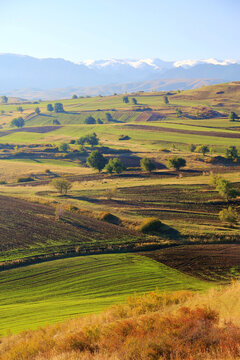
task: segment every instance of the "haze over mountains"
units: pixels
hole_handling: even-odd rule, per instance
[[[0,54],[0,95],[5,95],[23,97],[31,99],[38,98],[49,99],[70,97],[74,93],[81,95],[108,95],[114,92],[129,92],[143,90],[147,91],[158,90],[192,89],[203,85],[207,85],[231,81],[236,81],[240,80],[240,61],[230,60],[224,60],[220,61],[215,59],[199,60],[191,60],[171,62],[163,61],[159,59],[142,59],[138,60],[126,59],[119,60],[115,59],[92,61],[92,60],[75,63],[62,59],[46,58],[48,59],[40,59],[28,56],[9,54]]]

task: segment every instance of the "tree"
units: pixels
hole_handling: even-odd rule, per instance
[[[227,158],[233,161],[238,160],[238,151],[236,147],[237,146],[231,146],[226,150],[226,154]]]
[[[234,112],[230,112],[229,116],[229,120],[232,121],[234,121],[238,119],[238,115]]]
[[[35,108],[35,112],[38,116],[40,114],[40,110],[39,107],[37,107]]]
[[[6,96],[1,96],[1,102],[5,104],[8,103],[8,97]]]
[[[189,146],[189,150],[192,152],[194,152],[196,149],[196,145],[192,144]]]
[[[182,117],[183,113],[182,110],[177,108],[176,111],[177,117]]]
[[[19,118],[14,118],[11,122],[11,126],[19,128],[22,128],[25,124],[25,122],[23,118],[21,117],[17,117]]]
[[[77,99],[79,97],[75,94],[73,94],[72,97],[72,99]]]
[[[96,133],[91,133],[93,134],[89,134],[84,137],[80,137],[77,142],[79,144],[83,146],[83,145],[87,143],[88,144],[92,146],[93,147],[94,145],[98,145],[99,141],[98,137],[97,137]]]
[[[144,171],[146,171],[150,173],[152,171],[156,169],[156,166],[155,165],[151,159],[144,157],[146,158],[142,158],[140,162],[141,168]]]
[[[175,170],[179,170],[181,168],[186,166],[186,160],[182,158],[178,157],[174,156],[176,157],[172,157],[168,159],[168,163],[167,164],[168,168],[174,168]]]
[[[137,105],[137,99],[136,98],[132,98],[132,101],[134,105]]]
[[[66,195],[69,190],[70,190],[72,186],[70,182],[64,179],[60,178],[56,179],[54,179],[51,183],[53,187],[55,187],[57,191],[61,194],[62,194]]]
[[[204,157],[209,151],[209,147],[206,145],[200,145],[196,148],[196,152],[202,153]]]
[[[165,104],[169,104],[169,101],[167,96],[164,96],[164,102]]]
[[[47,104],[47,111],[53,112],[52,111],[54,110],[52,104]]]
[[[63,104],[61,103],[55,103],[54,106],[54,110],[56,113],[60,113],[64,112]]]
[[[84,121],[85,124],[96,124],[96,121],[94,117],[90,116],[88,116]]]
[[[221,177],[219,177],[216,182],[216,189],[220,195],[228,201],[231,199],[235,198],[238,194],[238,192],[232,188],[232,184],[228,180]]]
[[[99,117],[97,120],[97,124],[103,124],[103,122]]]
[[[109,122],[113,121],[113,117],[112,117],[111,113],[108,113],[107,111],[106,115],[108,123]]]
[[[230,206],[226,209],[224,209],[219,212],[219,217],[222,222],[227,222],[231,225],[232,225],[238,222],[239,217],[238,214],[235,209],[234,209]]]
[[[105,167],[105,169],[107,173],[111,173],[116,172],[118,174],[122,173],[125,169],[124,165],[123,165],[121,160],[118,158],[111,158],[108,163]]]
[[[98,137],[97,137],[96,133],[94,133],[86,135],[85,139],[87,144],[91,145],[93,148],[94,144],[95,146],[98,145],[99,141]]]
[[[53,125],[60,125],[60,123],[57,119],[53,119]]]
[[[101,172],[102,170],[105,166],[107,162],[106,158],[97,150],[96,150],[92,152],[87,159],[87,165]]]
[[[17,108],[17,112],[18,111],[22,113],[23,111],[23,110],[22,106],[18,106]]]
[[[128,96],[124,96],[122,99],[124,103],[127,103],[125,104],[129,103],[129,99]]]
[[[67,143],[61,143],[59,146],[59,151],[63,152],[67,152],[69,149],[69,144]]]

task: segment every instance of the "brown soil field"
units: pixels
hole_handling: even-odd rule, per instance
[[[75,249],[76,244],[80,249],[105,249],[109,246],[119,246],[122,244],[128,244],[140,241],[141,235],[134,231],[102,221],[88,217],[79,213],[72,213],[65,211],[59,220],[55,220],[55,208],[40,204],[28,202],[24,200],[2,196],[0,196],[0,251],[4,251],[19,250],[20,252],[30,248],[35,249],[39,254],[44,253],[53,253],[62,250],[70,251]]]
[[[179,270],[189,275],[195,276],[207,280],[211,280],[225,282],[235,278],[239,278],[240,274],[240,244],[207,244],[203,245],[191,245],[179,246],[148,252],[141,253],[141,254],[152,258],[171,267]]]
[[[127,127],[134,127],[134,129],[144,130],[148,131],[159,132],[169,132],[195,135],[199,135],[215,137],[234,138],[240,138],[240,134],[234,134],[221,132],[213,131],[203,131],[187,130],[181,129],[167,128],[158,126],[142,125],[128,124],[124,126]]]
[[[26,132],[43,133],[47,133],[53,131],[62,127],[63,126],[42,126],[40,127],[25,127],[20,129],[16,129],[5,131],[0,131],[0,137],[2,137],[8,135],[12,133],[19,132]]]

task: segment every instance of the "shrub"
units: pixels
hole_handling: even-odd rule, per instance
[[[120,218],[108,212],[103,212],[100,217],[100,220],[104,221],[117,225],[119,225],[121,222]]]
[[[60,125],[60,124],[59,120],[55,119],[53,119],[53,125]]]
[[[142,224],[140,225],[139,230],[144,233],[158,232],[162,230],[163,225],[161,221],[157,218],[153,217],[154,218],[149,218],[144,220]]]
[[[235,209],[234,209],[230,206],[226,209],[224,209],[219,212],[219,217],[222,222],[226,222],[232,225],[238,222],[239,217],[238,214]]]
[[[117,139],[120,140],[128,140],[131,138],[127,135],[119,135],[121,136]]]
[[[30,177],[21,177],[20,178],[19,177],[17,181],[18,183],[25,182],[30,182],[34,181],[34,178]]]

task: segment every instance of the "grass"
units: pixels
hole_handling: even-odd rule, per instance
[[[122,302],[130,295],[134,293],[144,293],[157,288],[162,291],[171,291],[184,289],[193,290],[205,290],[211,287],[209,283],[188,276],[155,261],[138,255],[122,254],[88,256],[54,261],[6,271],[0,272],[0,330],[3,334],[7,329],[16,332],[29,328],[36,328],[43,325],[81,314],[98,312],[110,304]]]

